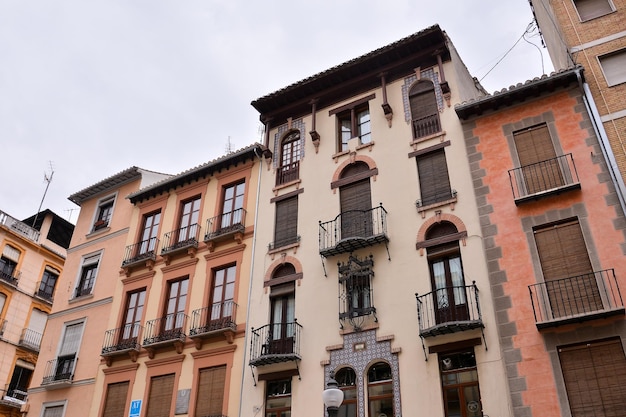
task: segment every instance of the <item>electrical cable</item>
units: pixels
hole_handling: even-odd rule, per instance
[[[516,41],[505,53],[492,67],[485,75],[479,79],[479,83],[480,82],[497,66],[501,63],[504,59],[514,48],[524,37],[532,27],[534,22],[530,22],[527,26],[525,30],[522,34]]]

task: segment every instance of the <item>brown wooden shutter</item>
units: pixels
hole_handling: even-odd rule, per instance
[[[341,232],[341,238],[356,237],[368,237],[372,235],[371,190],[369,178],[340,187]]]
[[[169,374],[151,378],[150,389],[147,408],[146,417],[169,417],[175,379],[175,374]]]
[[[208,368],[200,370],[199,374],[198,387],[195,414],[196,417],[219,416],[223,414],[223,405],[226,371],[226,365],[223,366]]]
[[[422,204],[424,206],[440,201],[446,200],[451,197],[451,191],[444,149],[441,149],[424,155],[417,156],[417,162]]]
[[[545,282],[553,313],[557,317],[602,309],[602,305],[595,277],[581,230],[577,220],[567,222],[535,230],[535,239]]]
[[[561,169],[556,158],[556,153],[546,124],[532,128],[514,133],[514,140],[525,184],[526,194],[532,194],[565,185]]]
[[[125,408],[129,385],[129,381],[122,382],[113,384],[109,384],[107,388],[106,398],[104,408],[103,417],[125,417]]]
[[[298,199],[297,196],[295,196],[290,198],[276,202],[276,209],[274,241],[274,247],[278,247],[297,242]]]
[[[592,19],[596,17],[602,16],[611,12],[612,8],[608,0],[574,0],[575,5],[576,7],[581,21],[584,21]]]
[[[588,343],[581,345],[559,349],[559,357],[572,417],[620,417],[624,416],[624,400],[626,396],[626,361],[621,340],[616,339],[604,341]]]

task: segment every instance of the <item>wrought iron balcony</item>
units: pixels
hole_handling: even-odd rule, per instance
[[[277,363],[300,360],[300,335],[302,326],[296,321],[291,322],[269,324],[256,329],[252,328],[251,333],[251,345],[250,360],[249,364],[252,366],[263,366]]]
[[[580,184],[577,173],[572,154],[570,153],[544,161],[509,170],[508,172],[515,203],[518,204],[528,201],[574,189],[580,189]]]
[[[21,273],[13,268],[6,266],[2,268],[0,268],[0,280],[1,280],[13,286],[17,286]]]
[[[201,348],[203,339],[207,339],[216,336],[223,335],[229,343],[233,342],[236,329],[236,320],[237,304],[231,300],[214,304],[211,306],[195,310],[192,312],[189,336],[195,343],[197,348]]]
[[[36,285],[37,285],[37,290],[36,290],[34,295],[37,297],[42,299],[50,303],[54,302],[53,301],[53,293],[54,289],[52,288],[46,287],[45,284],[43,289],[41,283],[43,282],[39,281]]]
[[[419,335],[423,338],[465,331],[484,327],[480,310],[477,286],[473,282],[472,285],[444,287],[423,295],[416,294],[419,329]]]
[[[84,296],[92,294],[93,286],[84,287],[80,286],[82,287],[77,287],[75,290],[75,294],[74,298],[78,298]]]
[[[414,139],[417,139],[435,134],[441,132],[441,125],[440,121],[439,114],[435,113],[436,114],[431,115],[418,119],[412,120],[413,131],[413,135]]]
[[[432,195],[416,201],[416,206],[419,210],[423,208],[437,203],[441,203],[456,199],[457,195],[457,190],[449,190],[442,193]]]
[[[614,270],[608,269],[587,274],[534,284],[529,286],[530,296],[537,328],[555,327],[561,325],[598,319],[616,315],[625,315],[624,305]]]
[[[77,361],[76,354],[71,354],[73,355],[59,356],[58,358],[51,360],[46,363],[42,385],[50,385],[59,386],[69,385],[73,379],[75,366]]]
[[[286,183],[300,179],[299,178],[299,161],[296,161],[289,164],[279,167],[277,171],[276,180],[276,185],[286,184]]]
[[[319,221],[319,251],[322,256],[326,257],[343,253],[351,252],[357,249],[374,245],[388,242],[386,217],[387,213],[381,203],[379,206],[368,210],[354,210],[344,212],[336,216],[334,220],[323,222]]]
[[[192,224],[167,233],[164,235],[161,254],[164,255],[186,250],[190,248],[197,248],[198,246],[200,231],[200,224]]]
[[[9,387],[2,399],[4,400],[4,405],[13,405],[8,402],[15,403],[15,406],[19,408],[20,406],[26,402],[28,394],[25,390],[26,388],[22,389]]]
[[[154,262],[156,259],[157,248],[159,244],[159,240],[157,237],[127,246],[125,252],[124,258],[121,267],[129,267],[148,261]]]
[[[28,328],[23,328],[19,341],[19,346],[29,349],[33,351],[39,352],[42,338],[42,334]]]
[[[142,344],[143,348],[154,347],[161,345],[167,345],[177,343],[184,343],[186,336],[185,330],[188,320],[188,316],[181,312],[167,315],[159,318],[148,321],[145,328],[145,336]]]
[[[133,351],[137,352],[140,350],[141,346],[139,342],[144,328],[139,324],[129,324],[115,329],[107,330],[105,333],[103,345],[101,352],[101,356],[105,357],[110,356],[114,356],[124,354]]]
[[[206,233],[204,237],[205,242],[210,241],[215,241],[225,239],[237,234],[242,234],[245,230],[246,209],[241,208],[228,213],[224,213],[209,219],[207,221]]]

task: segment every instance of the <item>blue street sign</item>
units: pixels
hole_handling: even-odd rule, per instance
[[[130,408],[129,417],[138,417],[140,416],[142,400],[132,400],[130,406]]]

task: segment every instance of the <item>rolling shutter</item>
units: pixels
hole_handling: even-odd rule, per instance
[[[199,374],[198,387],[195,416],[199,417],[212,416],[219,416],[223,414],[222,410],[223,405],[226,371],[226,365],[209,368],[200,370]]]
[[[290,198],[276,202],[275,232],[274,235],[274,248],[283,246],[297,242],[298,199],[297,196],[295,196]]]
[[[174,386],[175,374],[169,374],[151,378],[150,390],[146,417],[170,417],[170,410]]]
[[[43,414],[43,417],[63,417],[64,406],[62,405],[58,405],[60,406],[45,407]]]
[[[608,85],[611,86],[626,82],[626,49],[610,54],[599,57],[600,63]]]
[[[344,239],[350,237],[368,237],[372,235],[371,191],[369,178],[340,187],[341,225],[341,238]]]
[[[417,161],[419,180],[420,185],[422,206],[424,206],[451,198],[451,191],[444,149],[440,149],[417,157]]]
[[[608,0],[574,0],[575,5],[579,15],[581,21],[586,21],[609,13],[613,11],[611,6]]]
[[[534,194],[538,192],[562,186],[564,185],[564,181],[547,125],[544,124],[533,128],[514,133],[514,140],[523,176],[527,194]]]
[[[104,408],[103,417],[125,417],[125,410],[127,394],[128,394],[129,382],[125,380],[125,382],[116,383],[108,385]]]

